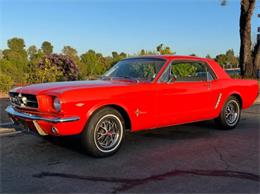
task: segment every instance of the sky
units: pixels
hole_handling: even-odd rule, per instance
[[[65,45],[69,45],[75,48],[80,55],[90,49],[92,49],[105,55],[110,55],[112,51],[125,52],[131,54],[136,53],[142,49],[149,50],[154,50],[156,46],[162,43],[168,46],[179,55],[188,55],[194,53],[202,57],[208,54],[214,57],[217,54],[222,53],[231,48],[238,54],[240,45],[239,32],[240,0],[228,0],[227,6],[220,6],[220,0],[106,0],[0,0],[0,49],[7,49],[7,40],[13,37],[19,37],[24,39],[27,47],[31,45],[35,45],[39,48],[42,42],[46,40],[51,42],[54,47],[54,51],[59,53]],[[256,40],[257,26],[260,26],[260,18],[257,18],[257,10],[260,14],[260,2],[258,1],[252,21],[252,37]]]

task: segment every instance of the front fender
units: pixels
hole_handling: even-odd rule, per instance
[[[127,105],[122,104],[117,102],[118,103],[110,101],[105,101],[107,102],[103,102],[96,104],[89,109],[86,116],[88,121],[94,113],[95,112],[100,109],[107,106],[116,107],[114,106],[122,108],[128,115],[130,119],[131,120],[129,109],[125,106]]]

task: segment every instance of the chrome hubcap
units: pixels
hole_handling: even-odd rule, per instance
[[[97,147],[100,151],[105,152],[110,152],[116,149],[120,143],[122,138],[122,133],[123,129],[122,124],[120,120],[117,116],[110,114],[101,118],[97,124],[95,129],[94,140]]]
[[[225,112],[225,117],[227,124],[233,126],[231,125],[235,125],[239,118],[240,110],[240,108],[238,104],[235,100],[232,100],[227,104]]]

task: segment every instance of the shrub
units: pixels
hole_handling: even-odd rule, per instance
[[[3,92],[7,92],[13,87],[14,83],[14,82],[10,76],[6,75],[1,72],[0,73],[0,91]]]
[[[27,81],[30,83],[54,82],[59,81],[66,81],[75,80],[79,79],[79,73],[77,65],[68,56],[55,54],[49,54],[51,55],[46,55],[41,57],[38,61],[38,63],[33,64],[33,63],[29,65],[29,70],[30,70],[27,75]]]
[[[50,77],[50,80],[53,80],[55,77],[57,81],[62,81],[77,80],[79,76],[79,71],[77,66],[69,57],[65,55],[52,54],[50,55],[44,56],[38,65],[40,70],[39,73],[44,75],[44,78],[48,78],[46,76]],[[45,81],[48,82],[50,81]]]
[[[49,82],[53,82],[61,80],[63,74],[61,70],[60,71],[56,65],[52,65],[47,59],[43,67],[35,69],[35,77],[33,78],[34,82],[38,83]]]

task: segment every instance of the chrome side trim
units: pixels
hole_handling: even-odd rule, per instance
[[[58,118],[47,118],[34,115],[26,113],[19,112],[15,110],[12,106],[8,106],[5,110],[9,115],[14,116],[20,118],[32,120],[38,120],[45,121],[53,123],[56,123],[69,122],[77,121],[81,118],[77,116],[70,117]]]
[[[215,109],[217,109],[221,100],[222,96],[222,93],[220,93],[217,100],[215,107]]]

